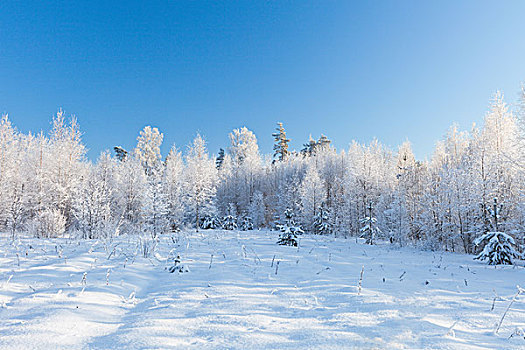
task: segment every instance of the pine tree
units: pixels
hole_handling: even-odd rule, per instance
[[[330,212],[325,202],[323,202],[319,207],[316,214],[313,227],[314,229],[314,234],[327,235],[332,233],[333,229],[330,218]]]
[[[241,231],[249,231],[254,229],[253,221],[251,217],[247,215],[243,215],[240,220],[240,222],[238,226]]]
[[[114,149],[115,154],[116,158],[120,161],[124,161],[126,158],[128,154],[128,153],[125,149],[120,146],[115,146]]]
[[[224,149],[220,147],[218,155],[215,162],[217,170],[220,170],[224,161],[225,153]]]
[[[215,215],[206,214],[202,219],[201,226],[202,229],[207,229],[205,230],[212,229],[217,229],[222,227],[222,223],[220,219]]]
[[[289,154],[288,147],[288,143],[291,141],[286,136],[285,130],[283,126],[283,123],[279,122],[277,129],[276,127],[277,132],[272,134],[274,138],[275,142],[274,148],[274,158],[277,157],[277,160],[282,161],[286,160]]]
[[[294,218],[295,216],[292,209],[289,208],[284,211],[284,219],[283,223],[277,225],[277,227],[281,232],[277,244],[282,245],[294,246],[298,246],[297,235],[304,233],[304,232],[299,225],[297,225]]]
[[[361,229],[361,238],[365,238],[365,243],[371,245],[373,244],[377,234],[381,232],[377,226],[377,219],[373,215],[373,207],[370,202],[368,208],[368,216],[361,220],[361,224],[363,225]]]
[[[223,218],[222,223],[223,229],[228,230],[236,230],[237,228],[237,212],[234,204],[230,202],[227,215]]]
[[[520,258],[521,256],[515,249],[516,244],[513,238],[509,235],[500,231],[500,216],[503,205],[498,203],[496,198],[494,198],[493,206],[485,208],[489,212],[492,219],[492,231],[480,235],[473,243],[477,246],[483,245],[482,251],[473,259],[488,260],[488,265],[496,265],[500,264],[511,265],[514,258]]]

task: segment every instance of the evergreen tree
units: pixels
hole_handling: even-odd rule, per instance
[[[224,161],[225,153],[224,149],[220,147],[218,155],[216,158],[215,164],[218,171],[219,170],[220,170]]]
[[[330,213],[329,209],[324,201],[319,207],[316,214],[314,222],[314,233],[318,234],[323,235],[331,234],[333,229],[330,218]]]
[[[361,224],[363,225],[361,229],[361,238],[365,238],[365,243],[371,245],[373,244],[377,234],[381,232],[377,225],[377,219],[373,215],[373,207],[371,202],[367,208],[368,210],[368,216],[361,220]]]
[[[304,232],[299,225],[297,225],[294,218],[295,216],[292,209],[289,208],[284,211],[284,219],[283,223],[277,225],[277,227],[281,232],[277,244],[282,245],[297,246],[298,244],[297,239],[297,235],[304,233]]]
[[[228,230],[236,230],[237,228],[237,212],[233,203],[230,203],[227,215],[223,218],[222,223],[223,229]]]
[[[516,244],[513,238],[509,235],[500,231],[500,225],[501,211],[504,205],[497,203],[497,199],[495,197],[492,207],[486,207],[487,212],[489,212],[492,219],[492,230],[479,236],[473,243],[477,246],[483,245],[482,251],[474,258],[481,260],[488,260],[488,264],[493,265],[503,264],[510,265],[512,264],[514,258],[520,258],[521,256],[515,249]]]
[[[288,147],[288,143],[291,141],[286,136],[285,130],[283,126],[283,123],[279,122],[276,131],[278,132],[271,134],[274,138],[275,142],[274,148],[274,158],[277,157],[277,160],[282,161],[286,160],[289,154]]]
[[[115,154],[116,158],[120,161],[124,161],[128,154],[128,153],[125,149],[120,146],[115,146],[114,149]]]

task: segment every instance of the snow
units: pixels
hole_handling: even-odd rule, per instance
[[[136,236],[117,237],[109,241],[23,238],[14,246],[4,235],[0,242],[0,349],[157,348],[188,348],[281,349],[340,348],[525,349],[525,339],[510,334],[525,327],[525,295],[519,295],[506,316],[498,333],[493,332],[517,290],[516,284],[525,285],[525,272],[522,266],[490,266],[461,254],[422,251],[383,244],[372,246],[350,239],[305,235],[299,236],[299,247],[277,246],[278,232],[264,231],[239,232],[215,230],[162,235],[155,254],[146,259],[137,252]],[[188,272],[167,272],[174,262],[168,258],[178,256]],[[358,294],[359,276],[364,265],[362,289]]]

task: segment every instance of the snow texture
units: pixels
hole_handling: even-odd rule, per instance
[[[517,291],[516,284],[525,284],[523,266],[490,266],[467,255],[421,251],[382,244],[367,246],[354,240],[315,235],[300,235],[298,247],[276,245],[278,231],[218,231],[186,232],[160,236],[155,253],[146,259],[137,250],[137,237],[124,235],[110,240],[72,240],[65,238],[22,239],[16,244],[11,244],[7,233],[1,237],[0,264],[0,349],[193,349],[227,348],[232,349],[355,349],[370,348],[399,349],[524,349],[525,305],[524,295],[517,296],[496,334],[494,330]]]

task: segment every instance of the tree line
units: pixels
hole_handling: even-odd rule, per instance
[[[525,92],[523,88],[516,108],[510,109],[499,92],[492,98],[482,126],[463,132],[453,125],[437,144],[430,160],[416,160],[408,140],[393,151],[376,140],[367,144],[353,143],[345,150],[336,150],[326,136],[308,140],[300,151],[291,151],[283,124],[279,122],[272,136],[275,141],[273,156],[260,154],[255,134],[243,126],[229,133],[230,144],[213,156],[208,152],[204,138],[198,134],[184,153],[174,145],[163,159],[160,150],[164,135],[157,129],[147,126],[139,133],[135,150],[128,150],[118,147],[102,153],[96,162],[88,161],[76,118],[67,118],[61,110],[54,116],[51,131],[47,134],[24,134],[16,130],[6,114],[0,119],[0,230],[9,232],[14,237],[21,233],[42,237],[53,237],[71,233],[88,239],[125,234],[136,234],[154,238],[161,234],[190,227],[199,230],[214,228],[239,229],[278,228],[292,221],[302,232],[343,236],[361,236],[364,222],[371,233],[373,223],[376,237],[401,245],[414,245],[422,248],[473,253],[477,252],[476,238],[495,230],[491,209],[495,198],[498,204],[498,230],[514,238],[520,252],[525,244]]]

